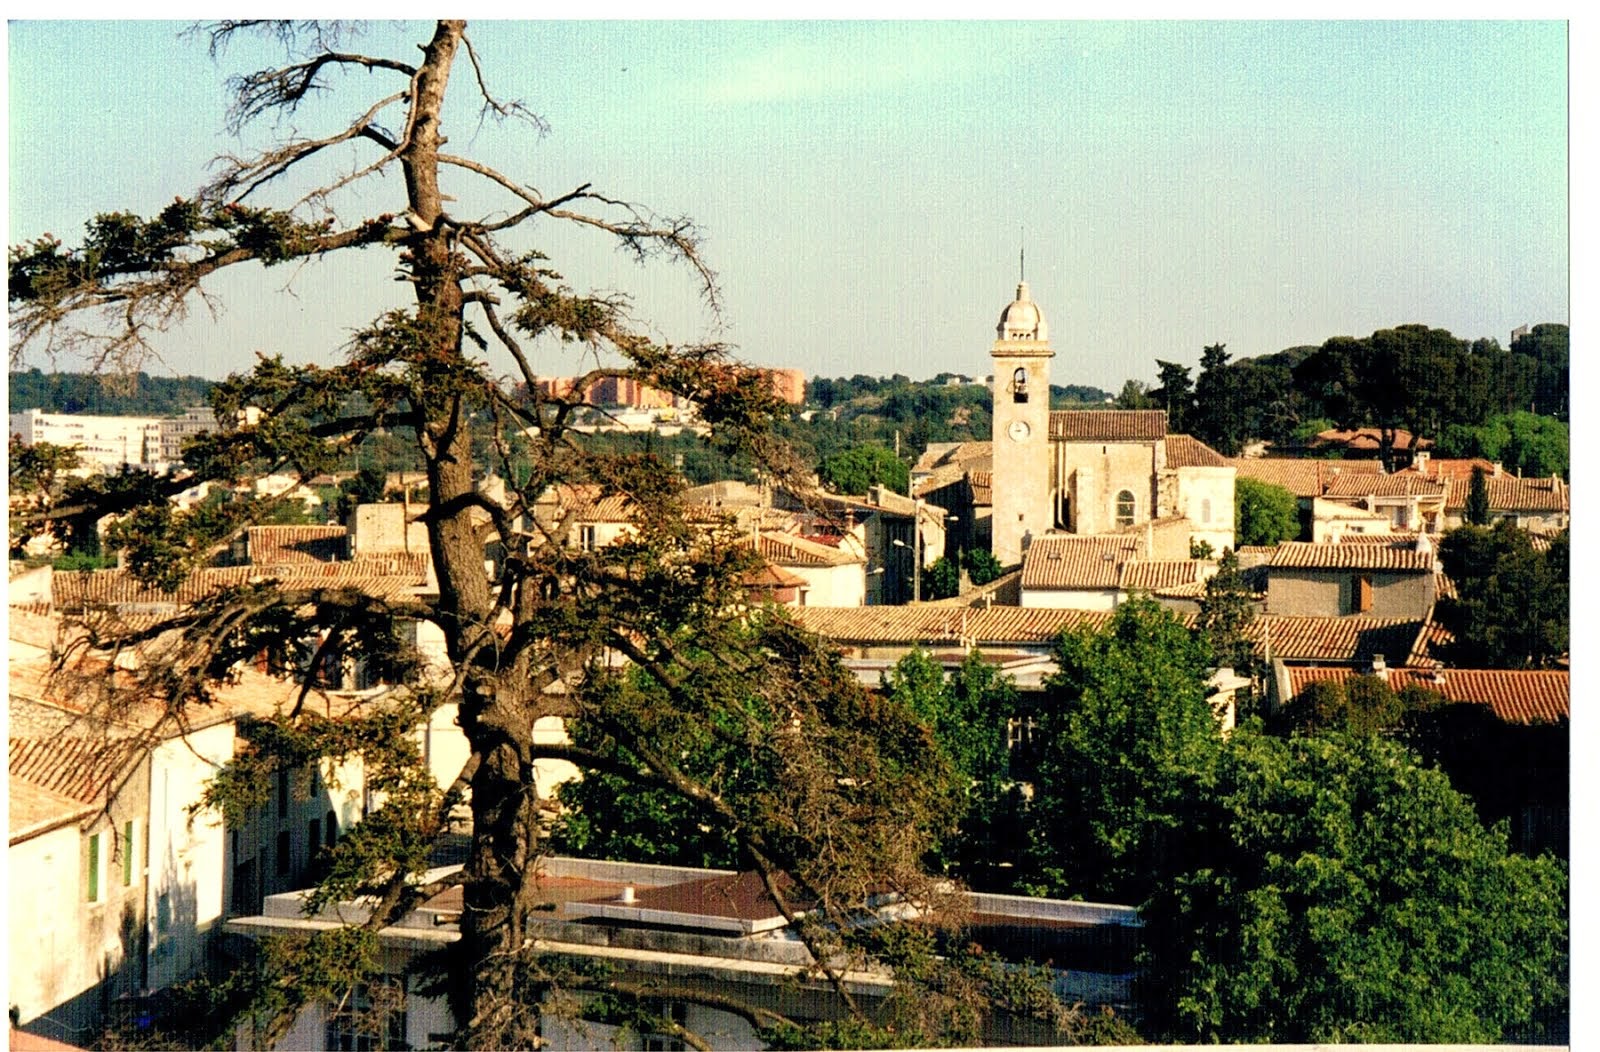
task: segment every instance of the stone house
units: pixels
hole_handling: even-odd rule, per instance
[[[1423,537],[1397,543],[1317,544],[1290,542],[1280,545],[1266,565],[1267,587],[1266,609],[1269,613],[1311,616],[1365,616],[1379,618],[1429,618],[1437,594],[1436,559],[1432,544]]]

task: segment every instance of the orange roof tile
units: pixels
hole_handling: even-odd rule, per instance
[[[402,595],[421,585],[426,579],[428,554],[417,552],[398,552],[379,555],[369,555],[338,563],[296,562],[286,564],[196,569],[171,593],[142,583],[132,575],[122,570],[81,571],[58,573],[52,577],[52,602],[58,610],[130,604],[187,604],[197,602],[224,589],[272,579],[289,588],[355,588],[367,593],[387,597]]]
[[[1417,619],[1377,618],[1355,616],[1327,617],[1280,615],[1257,615],[1246,631],[1258,653],[1278,660],[1312,662],[1345,662],[1368,661],[1375,655],[1401,660],[1412,653],[1428,623]]]
[[[1167,436],[1167,415],[1165,410],[1060,410],[1049,413],[1049,438],[1053,441],[1086,442],[1157,441]]]
[[[857,644],[959,644],[985,645],[1050,643],[1065,629],[1086,626],[1097,629],[1110,621],[1110,612],[993,606],[988,608],[918,606],[902,607],[806,607],[795,612],[798,621],[810,631],[838,642]]]
[[[1444,479],[1470,479],[1474,469],[1481,469],[1488,476],[1493,476],[1496,469],[1493,463],[1482,458],[1440,458],[1430,457],[1424,470],[1414,463],[1398,470],[1396,473],[1410,473],[1437,480]]]
[[[1121,563],[1134,557],[1140,549],[1135,536],[1057,536],[1038,537],[1024,553],[1022,584],[1023,590],[1115,590],[1121,585]]]
[[[54,828],[92,816],[99,809],[93,804],[87,804],[13,775],[8,781],[9,801],[9,836],[11,845]]]
[[[1454,703],[1486,704],[1503,722],[1521,725],[1559,723],[1570,719],[1570,681],[1568,671],[1480,670],[1446,669],[1435,672],[1410,669],[1390,669],[1386,677],[1390,687],[1398,691],[1407,686],[1417,686],[1436,691]],[[1289,670],[1290,690],[1295,697],[1311,683],[1317,681],[1341,682],[1363,671],[1358,669],[1297,668]]]
[[[971,492],[971,502],[975,507],[992,506],[993,502],[992,485],[992,471],[971,471],[965,476],[967,484]]]
[[[1203,583],[1205,575],[1204,571],[1210,564],[1202,560],[1180,560],[1176,561],[1132,561],[1124,563],[1120,587],[1126,591],[1136,590],[1149,591],[1169,590]]]
[[[1564,512],[1569,511],[1569,498],[1567,486],[1558,478],[1525,478],[1503,475],[1485,479],[1490,509],[1496,512]],[[1471,484],[1469,479],[1451,479],[1445,504],[1448,509],[1464,509]]]
[[[1332,429],[1318,433],[1311,444],[1315,446],[1338,445],[1352,449],[1374,451],[1381,447],[1381,431],[1377,428],[1360,428],[1349,430]],[[1394,434],[1393,450],[1402,451],[1412,448],[1413,438],[1411,433],[1403,429],[1397,429]],[[1431,439],[1423,438],[1416,443],[1418,449],[1430,449],[1434,444]]]
[[[1218,453],[1200,440],[1185,434],[1168,434],[1166,438],[1166,463],[1168,468],[1199,467],[1230,467],[1231,461]]]
[[[129,737],[108,738],[62,734],[43,739],[12,737],[9,742],[9,774],[14,779],[20,779],[84,804],[104,803],[106,793],[124,770],[142,751],[141,743]]]
[[[1272,569],[1333,569],[1431,573],[1434,569],[1434,555],[1431,550],[1418,552],[1413,544],[1404,542],[1388,544],[1365,544],[1285,542],[1279,545],[1268,564]]]
[[[341,526],[266,525],[250,527],[246,534],[247,552],[251,563],[269,565],[304,562],[329,562],[344,557],[348,550],[347,531]]]
[[[792,567],[833,567],[865,563],[864,557],[847,551],[791,534],[779,534],[764,532],[759,535],[759,552],[764,559],[778,565]]]
[[[1230,461],[1237,470],[1238,477],[1251,479],[1286,489],[1299,498],[1310,498],[1321,496],[1330,482],[1336,478],[1347,475],[1369,475],[1381,473],[1381,464],[1376,461],[1333,461],[1317,459],[1264,457],[1260,458],[1234,458]]]
[[[1414,474],[1402,474],[1382,475],[1368,474],[1348,475],[1342,474],[1329,482],[1323,495],[1330,498],[1391,497],[1405,496],[1412,497],[1436,498],[1444,495],[1446,484]]]

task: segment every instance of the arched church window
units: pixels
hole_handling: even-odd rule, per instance
[[[1135,520],[1135,498],[1131,491],[1123,490],[1118,493],[1116,505],[1116,521],[1119,526],[1131,526]]]
[[[1015,403],[1026,403],[1028,399],[1027,374],[1025,367],[1019,367],[1014,370],[1012,385]]]

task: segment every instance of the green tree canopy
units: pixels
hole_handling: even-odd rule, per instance
[[[822,482],[836,492],[851,495],[865,495],[873,485],[883,485],[898,493],[905,493],[909,485],[909,467],[889,449],[875,445],[861,445],[826,458],[819,467],[819,477]]]
[[[1234,668],[1240,675],[1253,675],[1260,671],[1254,647],[1248,636],[1248,629],[1255,615],[1251,593],[1240,571],[1237,555],[1227,548],[1220,559],[1217,573],[1206,582],[1204,594],[1199,604],[1198,629],[1205,639],[1217,664]]]
[[[1280,541],[1291,540],[1300,534],[1298,505],[1294,494],[1282,487],[1252,479],[1242,477],[1235,480],[1235,541],[1241,545],[1277,545]]]
[[[1457,598],[1441,600],[1438,609],[1439,619],[1456,636],[1449,649],[1454,662],[1465,667],[1536,668],[1552,666],[1568,649],[1570,616],[1569,609],[1568,533],[1562,532],[1543,553],[1535,547],[1529,534],[1504,521],[1491,528],[1467,525],[1450,532],[1440,544],[1439,555],[1445,571],[1456,584]]]
[[[1229,743],[1206,794],[1189,818],[1197,825],[1185,857],[1165,859],[1147,907],[1141,990],[1149,1033],[1175,1042],[1496,1042],[1548,1034],[1565,1013],[1567,936],[1565,868],[1548,857],[1535,860],[1509,852],[1503,830],[1485,830],[1469,804],[1438,771],[1422,768],[1403,748],[1380,737],[1333,735],[1279,739],[1242,730]]]
[[[1176,615],[1144,597],[1120,605],[1106,630],[1066,632],[1056,647],[1060,671],[1046,681],[1047,695],[1039,729],[1040,757],[1032,810],[1033,887],[1038,893],[1138,903],[1154,891],[1162,859],[1182,851],[1192,807],[1205,796],[1222,737],[1206,700],[1205,680],[1212,655],[1203,640],[1189,631]]]

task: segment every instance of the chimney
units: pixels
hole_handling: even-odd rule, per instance
[[[1422,450],[1418,450],[1414,452],[1413,463],[1414,466],[1420,474],[1426,476],[1430,457],[1430,452]]]
[[[1385,658],[1383,654],[1373,654],[1371,662],[1371,674],[1387,682],[1388,678],[1388,670]]]
[[[634,887],[630,885],[623,888],[619,896],[620,903],[629,904],[634,903],[636,899]]]
[[[1445,683],[1445,675],[1443,669],[1435,669],[1430,680],[1434,686],[1443,687]]]
[[[1503,472],[1503,467],[1502,463],[1497,461],[1493,463],[1491,476],[1497,478],[1501,476]]]

